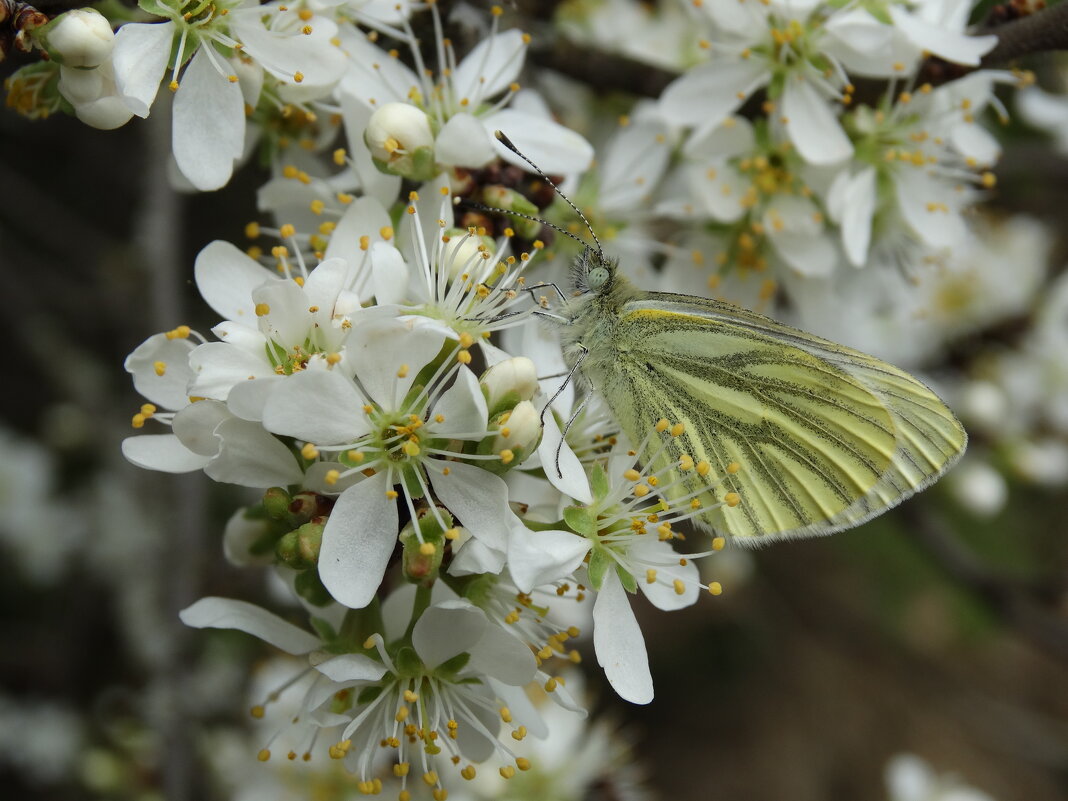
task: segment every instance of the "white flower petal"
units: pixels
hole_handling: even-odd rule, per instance
[[[782,100],[782,111],[787,120],[785,125],[786,131],[799,153],[807,162],[817,165],[833,164],[848,158],[853,152],[852,144],[842,128],[828,101],[806,80],[789,79],[786,84]]]
[[[458,600],[444,602],[427,608],[417,621],[412,633],[412,644],[425,666],[431,669],[461,653],[470,652],[482,638],[487,628],[491,625],[484,615],[467,601]]]
[[[671,125],[700,125],[703,130],[715,129],[740,106],[751,93],[767,83],[769,76],[767,66],[758,59],[752,58],[733,62],[717,61],[703,64],[690,70],[671,83],[662,94],[659,102],[661,114]]]
[[[368,107],[375,108],[392,101],[407,102],[409,90],[421,91],[419,78],[398,58],[393,58],[385,51],[368,41],[366,34],[353,26],[343,26],[339,32],[343,48],[349,55],[348,69],[340,84],[341,96],[348,95]],[[363,128],[359,128],[359,135],[362,139]]]
[[[285,445],[262,428],[261,424],[234,418],[221,422],[215,431],[220,440],[219,453],[211,459],[204,469],[207,475],[217,481],[255,488],[262,488],[299,483],[303,474],[293,455]]]
[[[594,154],[592,145],[581,135],[556,122],[511,109],[504,109],[483,119],[484,124],[490,133],[499,130],[506,134],[521,152],[546,173],[564,175],[584,172],[590,167]],[[530,172],[530,165],[494,139],[497,154],[506,160]]]
[[[197,454],[187,448],[172,434],[146,435],[125,438],[122,443],[122,451],[125,458],[133,464],[141,468],[171,473],[185,473],[203,468],[210,458]]]
[[[877,201],[876,186],[876,173],[874,167],[868,167],[852,178],[845,187],[842,200],[841,227],[843,244],[848,259],[855,267],[861,267],[866,263],[870,244],[873,218]]]
[[[375,681],[381,678],[386,672],[384,665],[362,654],[341,654],[316,665],[316,670],[334,682],[345,683],[356,681]]]
[[[455,94],[455,100],[468,99],[473,107],[507,88],[517,77],[522,67],[527,46],[522,32],[517,29],[510,29],[494,36],[483,39],[464,58],[452,74],[450,82]]]
[[[552,485],[563,493],[581,503],[588,504],[593,502],[593,497],[585,471],[581,463],[568,444],[562,440],[561,430],[552,414],[546,414],[542,438],[537,451],[541,463],[544,467],[546,476]]]
[[[597,659],[614,690],[622,699],[638,704],[647,704],[654,698],[653,686],[644,639],[633,612],[627,594],[614,570],[609,570],[594,603],[594,645]]]
[[[212,309],[224,319],[238,321],[252,327],[256,327],[255,304],[252,299],[252,292],[267,281],[276,279],[269,271],[231,243],[217,239],[202,249],[196,259],[194,269],[195,281],[200,294]]]
[[[288,653],[296,655],[308,653],[321,645],[319,638],[285,621],[264,609],[243,601],[218,597],[204,597],[180,612],[179,616],[183,623],[193,628],[211,628],[234,629],[248,633]]]
[[[343,444],[354,440],[370,431],[367,417],[362,408],[366,402],[351,381],[333,370],[304,371],[289,377],[275,387],[263,409],[263,425],[269,431],[321,445]]]
[[[337,35],[337,25],[325,16],[315,16],[310,25],[311,30],[308,34],[290,29],[278,31],[266,27],[259,6],[232,11],[230,17],[232,29],[247,53],[283,82],[291,82],[298,71],[303,76],[301,82],[283,83],[290,100],[302,99],[302,95],[321,96],[342,78],[348,63],[344,52],[330,41]]]
[[[219,449],[219,442],[214,431],[223,421],[232,418],[225,403],[213,400],[202,400],[188,406],[177,413],[172,422],[172,430],[182,444],[193,452],[209,457],[215,456]]]
[[[440,396],[432,410],[432,414],[441,414],[444,418],[444,422],[434,426],[434,432],[462,439],[481,439],[487,434],[488,412],[485,399],[478,381],[473,372],[465,367],[461,367],[453,385]]]
[[[421,369],[436,357],[445,339],[432,329],[420,328],[401,320],[389,318],[380,320],[373,320],[355,328],[346,347],[353,365],[363,387],[374,402],[387,409],[396,409],[407,394]]]
[[[175,31],[175,22],[168,21],[157,23],[125,23],[116,32],[112,60],[116,84],[127,105],[133,113],[141,117],[147,117],[158,90],[172,50],[171,46]]]
[[[955,63],[972,66],[978,66],[982,57],[997,45],[997,35],[971,36],[964,33],[959,33],[943,25],[933,24],[898,6],[892,5],[887,8],[896,29],[903,33],[915,47]]]
[[[549,530],[533,531],[523,526],[512,530],[508,544],[508,562],[509,570],[519,590],[529,593],[537,586],[550,583],[569,575],[578,568],[591,546],[588,539],[568,531]]]
[[[492,548],[481,541],[474,539],[469,536],[468,540],[462,547],[451,563],[448,572],[453,576],[474,575],[487,573],[498,574],[503,570],[506,556],[504,550]]]
[[[492,548],[503,551],[507,546],[508,530],[519,522],[509,506],[507,486],[501,478],[478,467],[460,462],[443,462],[428,471],[435,495],[473,536]]]
[[[387,497],[386,493],[390,488],[386,473],[381,472],[358,483],[340,495],[324,529],[318,568],[324,586],[338,602],[351,608],[363,608],[375,597],[398,539],[398,517],[396,500]]]
[[[480,674],[491,677],[509,686],[523,686],[533,680],[537,671],[537,665],[529,646],[520,639],[491,622],[485,629],[482,636],[471,651],[470,668]]]
[[[635,576],[639,588],[653,605],[664,611],[672,611],[690,606],[697,601],[700,592],[698,567],[693,560],[688,560],[685,565],[679,563],[679,553],[667,542],[663,542],[655,538],[638,538],[629,550],[628,557],[631,562],[656,569],[658,581],[649,584],[642,575]],[[674,580],[681,580],[683,584],[683,592],[679,595],[674,586]]]
[[[899,208],[906,222],[927,245],[936,248],[953,247],[966,241],[968,233],[958,210],[963,199],[950,184],[928,175],[922,169],[902,169],[897,172],[895,186]]]
[[[377,302],[384,305],[399,304],[405,301],[408,295],[408,267],[402,255],[391,243],[377,242],[371,246],[370,258],[373,291]]]
[[[189,365],[193,372],[194,377],[188,388],[189,394],[198,397],[225,400],[234,385],[240,382],[257,378],[266,378],[276,375],[273,368],[264,355],[255,354],[231,344],[222,342],[209,342],[196,347],[189,356]]]
[[[469,113],[462,112],[451,117],[439,133],[435,141],[435,157],[440,164],[444,164],[468,167],[481,167],[491,161],[497,154],[492,135],[481,122]]]
[[[227,396],[226,401],[227,406],[232,414],[244,420],[261,421],[263,417],[263,410],[272,389],[284,381],[286,377],[277,375],[269,377],[243,381],[234,385]]]
[[[132,376],[135,389],[148,400],[160,407],[173,410],[180,409],[188,404],[188,386],[193,377],[193,372],[189,365],[189,357],[195,345],[187,339],[169,338],[164,334],[155,334],[136,348],[125,360],[124,367]]]
[[[183,75],[181,85],[175,94],[173,106],[172,134],[174,157],[179,169],[194,187],[202,191],[211,191],[224,186],[229,180],[236,162],[244,152],[246,122],[241,87],[216,69],[208,52],[212,45],[204,43]],[[225,63],[221,56],[214,54],[217,61]]]
[[[390,225],[389,215],[379,201],[372,197],[360,197],[347,207],[331,236],[324,255],[328,259],[341,258],[347,263],[355,279],[348,288],[361,297],[371,294],[371,286],[370,251],[361,246],[362,237],[366,236],[371,242],[380,238],[380,231]]]
[[[1001,145],[995,136],[984,127],[974,122],[963,122],[952,127],[949,138],[954,148],[965,157],[973,160],[979,167],[988,167],[996,163],[1001,154]]]

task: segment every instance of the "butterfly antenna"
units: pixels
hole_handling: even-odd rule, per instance
[[[564,200],[580,218],[587,228],[596,246],[599,256],[604,260],[604,253],[598,238],[592,226],[586,217],[579,209],[535,163],[518,149],[510,139],[500,130],[495,130],[494,135],[505,147],[528,164],[537,174],[551,186],[558,196]],[[578,238],[568,234],[574,238]]]
[[[573,239],[581,244],[585,245],[589,244],[573,233],[547,220],[531,215],[498,207],[489,206],[475,201],[461,200],[462,205],[476,210],[526,219],[532,221],[537,222]]]

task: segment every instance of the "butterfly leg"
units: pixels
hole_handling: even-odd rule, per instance
[[[551,282],[547,282],[528,287],[525,287],[523,291],[531,292],[531,298],[534,300],[533,292],[536,290],[550,288],[556,292],[562,303],[566,304],[567,298],[557,284]]]
[[[552,405],[559,397],[572,380],[576,372],[589,351],[585,346],[579,345],[581,351],[576,359],[575,363],[567,374],[567,376],[546,404],[541,413],[540,418],[540,425],[544,428],[545,422],[545,417]]]
[[[555,467],[559,478],[562,478],[562,470],[560,464],[560,458],[563,445],[566,440],[566,435],[583,410],[589,399],[589,394],[583,396],[577,407],[576,407],[561,433],[561,439],[557,446],[555,454]]]

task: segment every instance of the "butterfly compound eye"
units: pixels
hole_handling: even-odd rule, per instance
[[[587,284],[591,290],[595,290],[599,289],[607,283],[611,275],[609,269],[603,266],[596,266],[589,270],[587,277]]]

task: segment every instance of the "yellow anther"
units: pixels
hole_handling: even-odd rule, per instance
[[[340,477],[340,472],[336,469],[332,469],[326,472],[324,479],[326,484],[332,486],[336,484]]]
[[[711,595],[716,596],[720,595],[722,592],[722,585],[718,582],[711,582],[708,587],[708,590]]]
[[[634,487],[633,492],[634,496],[641,498],[646,496],[650,491],[649,487],[643,484],[639,484]]]
[[[714,537],[711,543],[711,546],[714,551],[718,551],[723,550],[726,544],[725,538],[721,537]]]
[[[255,314],[259,317],[265,316],[270,313],[270,308],[269,304],[265,303],[258,303],[255,307]]]
[[[326,355],[326,361],[328,365],[333,366],[337,365],[341,361],[342,357],[339,353],[334,352]]]
[[[413,441],[409,440],[402,445],[401,449],[406,456],[413,457],[419,455],[421,451],[420,447]]]
[[[448,792],[444,787],[435,788],[432,792],[432,796],[435,801],[446,801],[448,796]]]
[[[516,760],[516,765],[520,771],[526,771],[530,769],[531,765],[530,760],[524,757],[518,757]]]
[[[458,529],[454,528],[450,528],[444,532],[444,537],[450,541],[455,540],[459,537],[459,533]]]
[[[702,460],[696,466],[696,470],[698,474],[703,477],[708,475],[711,469],[711,465],[706,461]]]
[[[379,230],[379,234],[382,239],[387,241],[391,240],[394,236],[394,229],[390,226],[384,226]]]
[[[727,466],[726,471],[731,474],[734,474],[740,471],[741,465],[737,462],[732,462]]]
[[[294,73],[293,78],[294,82],[298,83],[302,83],[304,79],[303,73],[299,71]]]
[[[685,425],[680,422],[675,424],[671,427],[669,432],[671,436],[676,437],[682,434],[685,430]]]
[[[395,720],[398,722],[404,722],[409,716],[409,708],[402,706],[397,711],[395,715]]]
[[[984,188],[993,188],[996,184],[996,177],[993,173],[988,171],[983,173],[981,177],[981,183]]]
[[[140,414],[147,418],[149,418],[153,416],[157,410],[157,408],[154,404],[148,403],[144,403],[140,408]]]
[[[545,691],[550,693],[554,692],[558,685],[559,681],[557,677],[551,677],[545,682],[544,687]]]
[[[254,705],[250,710],[250,714],[253,718],[258,719],[262,719],[265,713],[265,709],[263,705]]]
[[[269,749],[264,748],[259,751],[257,755],[257,759],[262,762],[269,761],[271,754]]]
[[[514,452],[509,449],[504,449],[499,454],[502,464],[507,464],[511,463],[514,459]]]
[[[287,223],[280,226],[279,233],[282,238],[289,238],[295,236],[296,232],[295,226],[291,224]]]
[[[654,430],[658,433],[662,433],[668,429],[670,424],[666,418],[662,418],[654,425]]]
[[[673,582],[673,587],[676,594],[682,596],[685,592],[685,585],[682,580],[677,578]]]
[[[313,460],[319,456],[319,450],[311,443],[306,443],[301,450],[301,454],[304,459]]]
[[[467,365],[471,363],[472,359],[470,351],[465,349],[461,349],[457,354],[457,361],[462,364]]]
[[[734,492],[728,492],[724,497],[725,503],[730,507],[735,507],[739,504],[741,499],[739,494]]]
[[[428,786],[432,786],[438,783],[439,778],[437,773],[434,771],[430,771],[422,775],[423,780]]]
[[[499,773],[501,777],[507,780],[512,778],[515,774],[515,768],[511,766],[504,766],[499,769]]]
[[[421,554],[426,556],[430,556],[436,553],[436,546],[432,543],[426,542],[421,544],[419,550]]]
[[[657,572],[654,568],[650,568],[646,570],[646,581],[648,584],[652,584],[656,583]]]
[[[185,339],[189,337],[191,333],[190,327],[186,325],[181,325],[164,334],[167,339]]]
[[[459,342],[462,348],[470,348],[474,344],[475,340],[470,334],[466,332],[462,332],[459,336]]]
[[[636,481],[640,480],[640,473],[636,469],[632,468],[624,471],[623,477],[629,481]]]
[[[401,778],[407,776],[410,770],[410,764],[406,762],[394,764],[392,768],[394,776]]]
[[[361,452],[353,450],[346,451],[346,457],[350,460],[359,463],[365,459],[365,455]]]
[[[679,469],[685,472],[695,469],[695,464],[691,456],[684,454],[680,458],[679,465]]]
[[[502,721],[509,724],[512,720],[512,715],[510,710],[507,706],[499,708],[499,713]]]
[[[464,779],[469,781],[474,779],[477,774],[476,770],[473,765],[467,765],[459,772]]]
[[[401,364],[396,373],[397,378],[406,378],[408,374],[409,370],[409,366],[406,364]]]
[[[392,490],[387,490],[385,494],[387,498],[391,500],[395,500],[399,497],[397,491],[390,489]]]

